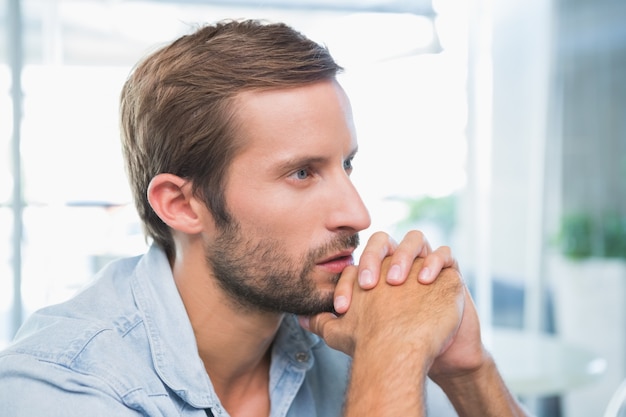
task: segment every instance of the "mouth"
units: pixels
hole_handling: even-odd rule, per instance
[[[328,257],[317,263],[317,267],[318,266],[334,274],[338,274],[342,272],[346,267],[354,264],[353,253],[354,249],[344,251],[340,252]]]

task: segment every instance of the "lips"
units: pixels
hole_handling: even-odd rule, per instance
[[[354,264],[354,259],[352,254],[353,250],[348,250],[350,251],[345,251],[327,258],[316,264],[329,272],[336,274],[341,273],[346,267]]]

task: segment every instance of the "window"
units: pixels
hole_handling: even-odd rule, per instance
[[[13,188],[10,152],[0,182],[2,234],[4,276],[11,277],[18,267],[21,285],[14,301],[11,279],[3,279],[0,312],[4,320],[0,338],[8,342],[20,321],[40,307],[62,301],[82,287],[103,264],[115,258],[143,252],[145,244],[126,181],[120,151],[118,127],[118,99],[121,87],[132,66],[153,48],[193,29],[194,25],[229,17],[255,17],[288,22],[309,36],[328,45],[336,59],[347,69],[341,80],[352,99],[361,144],[358,169],[353,176],[378,223],[371,230],[392,228],[406,213],[404,199],[422,195],[447,195],[462,187],[465,180],[465,44],[456,32],[435,27],[433,18],[400,10],[396,13],[351,4],[340,8],[314,3],[302,8],[215,6],[189,2],[116,2],[100,0],[23,0],[11,4],[19,4],[23,19],[23,68],[21,74],[23,97],[20,137],[21,176],[18,187],[23,195],[21,261],[12,260]],[[11,119],[2,120],[1,139],[8,149],[12,143]],[[0,84],[5,92],[10,90],[11,76],[9,64],[0,67]],[[378,173],[381,169],[396,179],[392,182],[382,181]],[[2,107],[11,110],[11,96],[2,95]],[[413,151],[388,153],[393,148],[408,148]],[[457,30],[464,18],[456,17]],[[376,24],[376,34],[369,29]],[[447,42],[443,51],[440,42]]]

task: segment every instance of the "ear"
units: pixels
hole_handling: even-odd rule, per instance
[[[200,205],[196,204],[195,198],[192,192],[192,186],[190,182],[173,174],[166,173],[162,173],[155,176],[150,182],[147,193],[148,200],[152,208],[162,221],[173,229],[189,234],[195,234],[200,232],[203,226],[201,213],[197,213]]]

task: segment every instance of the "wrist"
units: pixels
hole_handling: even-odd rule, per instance
[[[479,415],[485,417],[511,417],[526,416],[526,413],[508,389],[497,369],[494,358],[484,349],[482,360],[479,366],[461,372],[431,375],[432,380],[440,386],[452,403],[460,417]]]
[[[493,373],[497,371],[495,363],[491,355],[484,348],[480,352],[475,354],[473,360],[465,364],[460,368],[451,368],[441,369],[436,365],[431,368],[429,375],[431,379],[443,388],[450,390],[462,390],[466,387],[474,387],[484,379]]]
[[[345,416],[350,417],[354,416],[371,415],[386,417],[399,416],[425,416],[425,382],[431,361],[422,344],[398,344],[383,341],[371,340],[361,346],[357,345],[354,352],[349,389],[346,403]]]
[[[496,367],[494,361],[490,353],[486,350],[481,343],[477,346],[464,348],[461,352],[455,352],[455,358],[450,362],[449,358],[443,361],[441,357],[435,360],[434,364],[429,371],[429,377],[440,385],[472,383],[476,379],[480,379],[483,374],[488,374],[492,366]]]

